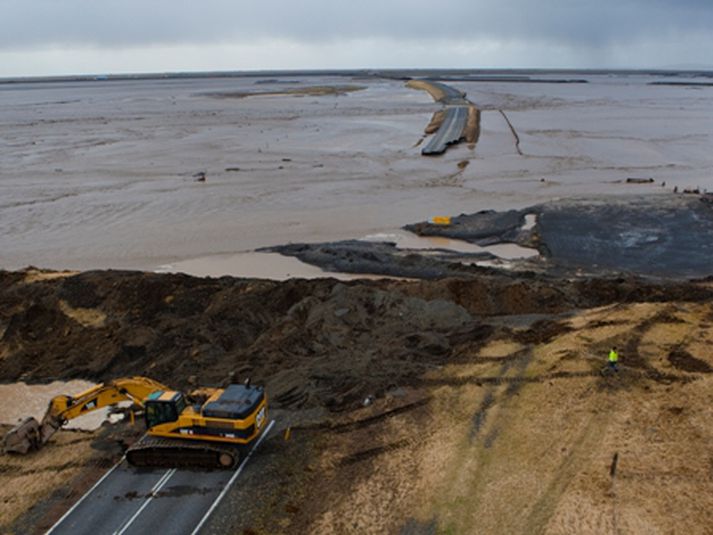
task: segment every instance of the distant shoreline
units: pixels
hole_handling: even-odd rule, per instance
[[[481,76],[484,81],[491,81],[495,78],[552,75],[604,75],[608,74],[627,75],[648,75],[670,77],[694,77],[713,78],[713,70],[625,69],[534,69],[491,68],[487,69],[356,69],[334,70],[279,70],[235,71],[179,72],[155,73],[98,74],[44,76],[14,77],[0,78],[0,84],[52,83],[65,82],[101,82],[143,80],[222,78],[252,78],[293,76],[363,76],[375,78],[387,78],[404,79],[430,77],[471,77],[473,81],[478,81]],[[535,80],[517,80],[519,81],[539,81]]]

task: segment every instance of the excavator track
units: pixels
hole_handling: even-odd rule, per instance
[[[240,450],[237,446],[200,442],[194,442],[184,439],[168,439],[145,436],[127,450],[126,455],[128,461],[131,465],[139,467],[171,467],[209,469],[228,469],[234,467],[240,459]]]

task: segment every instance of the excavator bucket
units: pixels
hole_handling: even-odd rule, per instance
[[[34,417],[27,417],[6,434],[3,441],[3,449],[5,453],[14,453],[25,454],[32,450],[39,449],[43,443],[41,426]]]

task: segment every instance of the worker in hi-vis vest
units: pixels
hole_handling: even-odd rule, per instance
[[[609,353],[608,360],[608,364],[610,369],[618,373],[618,360],[619,356],[616,347],[612,347]]]

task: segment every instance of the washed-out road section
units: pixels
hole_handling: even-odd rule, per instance
[[[468,117],[470,103],[465,98],[465,93],[448,85],[438,82],[428,82],[442,92],[443,96],[440,100],[446,107],[443,121],[438,130],[421,151],[423,155],[438,155],[444,153],[449,145],[459,142],[464,136],[464,131]]]
[[[422,150],[422,155],[433,155],[442,154],[450,144],[456,143],[463,138],[463,134],[468,116],[468,106],[458,105],[446,108],[445,113],[444,121],[439,129],[429,142]]]
[[[191,535],[199,532],[222,499],[244,470],[248,469],[250,459],[262,440],[269,434],[274,422],[271,422],[259,440],[243,458],[237,468],[232,470],[198,471],[179,469],[142,469],[131,467],[124,459],[109,472],[86,494],[48,531],[46,535],[94,535],[98,534],[125,535],[134,535],[150,533],[170,533],[176,535]]]

